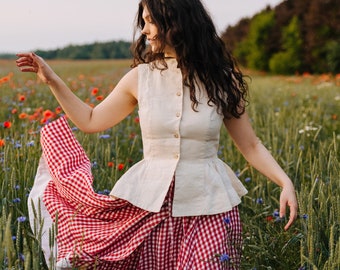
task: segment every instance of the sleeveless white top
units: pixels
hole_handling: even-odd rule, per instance
[[[215,214],[228,211],[241,202],[240,198],[248,192],[235,174],[217,155],[219,144],[220,130],[224,117],[217,113],[216,107],[207,105],[208,98],[205,90],[201,85],[197,86],[197,99],[199,103],[196,112],[192,110],[189,89],[182,84],[182,75],[175,59],[167,60],[168,69],[161,71],[157,69],[153,69],[147,64],[138,65],[138,96],[139,114],[143,144],[143,159],[130,168],[117,182],[109,195],[124,199],[141,208],[153,212],[159,212],[174,176],[175,182],[172,216],[190,216]]]

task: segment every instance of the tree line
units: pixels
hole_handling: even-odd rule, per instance
[[[92,44],[80,45],[70,45],[65,47],[52,50],[36,50],[35,52],[39,55],[46,59],[71,59],[75,60],[98,59],[127,59],[132,57],[130,48],[131,46],[131,42],[121,40],[119,41],[101,42],[97,42]],[[15,58],[15,54],[0,54],[0,59],[11,59]]]
[[[241,20],[234,26],[229,26],[222,35],[222,38],[235,57],[242,65],[253,69],[267,71],[274,73],[291,74],[296,72],[325,73],[340,73],[340,9],[339,0],[285,0],[274,8],[268,7],[251,18],[245,18]]]
[[[70,45],[66,47],[59,49],[45,51],[41,50],[36,51],[36,53],[46,59],[100,59],[124,59],[131,58],[132,56],[130,48],[131,46],[131,42],[123,41],[113,41],[109,42],[97,42],[92,44],[80,45]]]
[[[257,70],[269,71],[273,73],[288,74],[307,72],[314,73],[340,73],[340,7],[339,0],[285,0],[273,8],[268,7],[250,18],[243,18],[236,25],[227,27],[221,36],[227,47],[242,66]],[[125,41],[111,41],[113,42],[97,43],[85,45],[71,45],[64,48],[46,51],[38,50],[38,54],[47,59],[120,59],[131,58],[131,42]],[[0,55],[0,58],[9,58],[15,56],[7,55]]]

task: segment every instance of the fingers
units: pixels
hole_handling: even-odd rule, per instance
[[[294,205],[289,205],[290,209],[290,213],[288,222],[287,223],[284,228],[284,230],[288,230],[294,222],[296,220],[297,216],[297,205],[293,204]],[[280,218],[284,218],[286,213],[286,203],[280,203]]]
[[[290,205],[290,216],[288,221],[284,228],[286,230],[288,230],[296,219],[298,214],[297,211],[297,207],[298,209],[297,205],[293,204],[295,205]]]
[[[30,67],[32,68],[21,68],[19,69],[23,72],[32,72],[37,73],[37,68],[36,68]]]
[[[289,208],[290,212],[289,219],[287,223],[284,228],[284,230],[288,230],[294,222],[296,220],[298,212],[298,208],[297,201],[295,197],[295,193],[291,193],[289,194],[294,194],[294,196],[289,196],[291,197],[287,198],[284,192],[281,194],[280,203],[280,218],[283,218],[286,214],[286,206],[288,205],[290,209]]]
[[[285,231],[287,231],[291,226],[295,220],[295,218],[291,218],[293,217],[291,215],[287,223],[284,228]]]
[[[36,55],[33,53],[20,53],[18,54],[17,55],[18,59],[16,60],[16,64],[20,69],[23,72],[37,72],[38,70],[38,65],[36,62]]]
[[[286,204],[281,202],[280,203],[280,207],[279,216],[281,219],[285,217],[286,213]]]

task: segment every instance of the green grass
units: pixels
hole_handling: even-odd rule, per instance
[[[340,269],[339,218],[340,214],[339,185],[340,175],[339,154],[340,132],[340,93],[339,80],[322,76],[305,77],[299,76],[284,77],[263,75],[252,73],[250,104],[248,110],[252,122],[258,136],[291,178],[296,186],[299,203],[299,219],[287,233],[283,229],[284,222],[276,219],[275,212],[279,205],[278,201],[280,192],[279,188],[249,166],[234,146],[224,129],[221,133],[220,157],[234,169],[250,192],[243,199],[240,209],[243,222],[244,238],[242,269]],[[0,254],[0,269],[46,269],[40,247],[40,235],[33,235],[27,220],[27,195],[32,186],[40,154],[39,131],[42,125],[43,112],[47,110],[55,111],[58,105],[46,86],[37,81],[33,74],[20,74],[12,61],[0,60],[0,79],[13,72],[9,80],[0,84],[0,140],[6,145],[0,146],[0,197],[1,201],[0,214],[0,244],[3,250]],[[142,157],[139,127],[134,113],[119,125],[100,134],[84,134],[79,131],[74,131],[93,163],[94,187],[99,193],[109,191],[122,173]],[[90,93],[95,86],[99,89],[98,95],[106,96],[122,76],[129,68],[129,61],[51,61],[50,63],[57,72],[82,99],[94,104],[100,102]],[[35,114],[34,121],[23,119],[21,113],[28,115]],[[9,129],[2,126],[6,120],[12,124]],[[102,134],[111,135],[108,139],[100,138]],[[118,164],[123,164],[124,168],[119,171]],[[24,101],[19,101],[19,95],[24,96]]]

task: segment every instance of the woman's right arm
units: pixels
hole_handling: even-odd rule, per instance
[[[21,54],[17,54],[18,58],[16,62],[22,72],[35,72],[40,79],[49,86],[52,92],[68,117],[78,128],[85,132],[90,133],[102,131],[117,124],[133,111],[137,103],[137,91],[138,77],[137,68],[133,69],[125,75],[110,94],[99,104],[94,109],[85,103],[74,94],[64,82],[49,66],[41,57],[33,53],[23,53]]]

